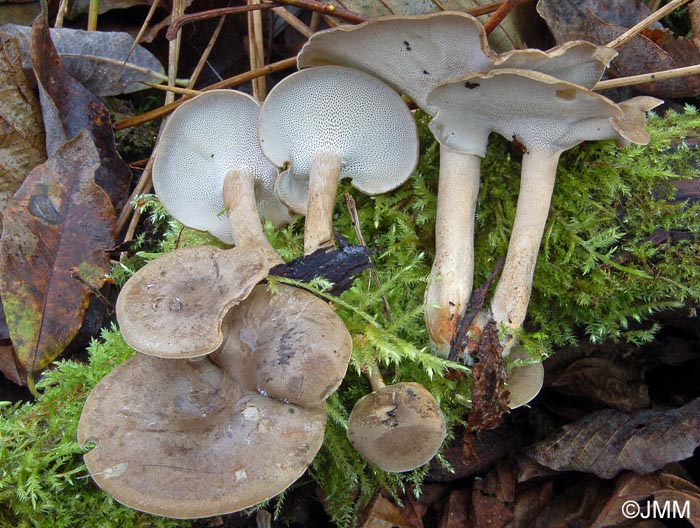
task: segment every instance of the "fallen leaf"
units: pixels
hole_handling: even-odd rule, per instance
[[[45,16],[40,16],[35,20],[32,31],[30,50],[34,70],[39,86],[47,143],[46,149],[49,157],[83,129],[88,129],[100,156],[100,165],[95,174],[95,181],[107,194],[118,213],[128,198],[131,176],[129,168],[117,153],[109,114],[103,104],[68,73],[63,66],[50,37]]]
[[[537,528],[547,526],[546,522],[548,517],[548,512],[554,496],[552,480],[525,487],[517,493],[518,494],[512,508],[513,516],[513,527],[519,527]]]
[[[629,521],[629,514],[637,511],[646,518],[658,517],[661,512],[666,512],[661,516],[667,519],[675,518],[684,518],[696,528],[700,526],[700,489],[694,484],[674,475],[663,473],[656,475],[638,475],[630,473],[621,477],[615,491],[591,526],[591,528],[626,526]],[[632,510],[624,510],[629,507],[630,501],[637,504]]]
[[[469,519],[470,493],[470,489],[456,489],[451,492],[444,508],[438,528],[462,528],[470,526]]]
[[[641,372],[637,370],[627,361],[628,369],[617,365],[611,361],[603,358],[590,357],[577,360],[566,368],[567,369],[548,384],[569,395],[578,395],[591,398],[621,411],[629,412],[650,406],[648,388],[641,378]]]
[[[365,519],[361,524],[361,528],[388,528],[392,527],[399,528],[413,528],[406,520],[399,508],[379,493],[371,503],[366,511],[366,515]]]
[[[615,1],[601,0],[538,0],[537,11],[545,20],[558,44],[571,40],[581,39],[604,45],[615,39],[650,13],[648,6],[640,0],[619,0]],[[700,52],[690,38],[676,37],[657,23],[641,35],[637,35],[626,44],[618,48],[619,55],[612,61],[609,72],[614,77],[623,77],[671,69],[700,63]],[[637,85],[635,90],[662,98],[690,97],[700,93],[700,74],[686,77]]]
[[[26,80],[20,64],[18,47],[14,39],[0,37],[0,222],[8,201],[19,187],[26,176],[34,167],[44,162],[46,158],[44,133],[39,102]]]
[[[66,28],[51,28],[50,35],[59,56],[68,72],[86,88],[99,97],[129,93],[149,87],[138,81],[159,82],[164,71],[163,65],[147,50],[138,44],[130,54],[134,39],[127,33],[119,32],[88,31]],[[6,33],[16,38],[19,44],[23,68],[31,73],[30,42],[31,28],[14,24],[0,25],[0,33]]]
[[[700,444],[700,397],[679,408],[666,410],[644,410],[629,414],[613,410],[605,410],[594,413],[563,427],[562,431],[536,444],[527,451],[527,456],[543,465],[559,471],[575,470],[594,474],[605,479],[612,478],[623,470],[631,470],[641,474],[651,473],[670,463],[691,457],[695,448]]]
[[[30,173],[8,206],[3,236],[0,242],[0,288],[8,326],[18,362],[30,375],[42,369],[60,354],[80,329],[91,292],[100,288],[109,269],[109,259],[104,249],[113,246],[115,214],[107,196],[94,182],[95,169],[99,166],[99,157],[89,134],[85,131],[69,141],[44,163]]]
[[[23,384],[23,380],[26,379],[26,374],[17,363],[17,359],[15,355],[5,317],[1,299],[0,301],[0,370],[5,376],[9,380],[18,385]]]

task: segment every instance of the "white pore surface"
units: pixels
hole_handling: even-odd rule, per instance
[[[435,112],[426,101],[429,92],[439,84],[474,71],[487,71],[493,67],[494,61],[482,26],[475,18],[463,13],[446,12],[414,17],[389,17],[347,28],[343,27],[321,32],[311,37],[300,53],[297,61],[300,68],[331,64],[344,65],[367,72],[383,80],[398,91],[411,97],[417,105],[433,116]]]
[[[540,73],[504,69],[464,77],[456,81],[443,84],[434,90],[429,97],[429,102],[441,108],[436,117],[430,124],[430,128],[441,143],[453,149],[484,156],[488,132],[495,132],[510,140],[515,139],[529,150],[564,151],[584,141],[621,137],[610,119],[622,114],[619,107],[606,98],[574,84],[568,83]],[[476,144],[481,152],[474,152]]]
[[[230,169],[248,169],[254,174],[256,181],[255,186],[259,212],[264,216],[265,207],[278,201],[274,193],[274,185],[278,170],[269,163],[260,150],[256,134],[259,106],[254,99],[243,93],[231,90],[214,90],[202,94],[179,106],[168,120],[162,132],[157,149],[152,175],[155,192],[168,212],[179,221],[191,228],[207,231],[229,245],[234,243],[227,216],[222,213],[224,206],[222,193],[224,177]]]
[[[289,170],[281,175],[276,189],[282,201],[295,210],[305,210],[308,194],[308,174],[314,156],[323,152],[336,152],[341,158],[340,178],[351,178],[353,186],[368,194],[377,194],[397,188],[410,176],[418,161],[418,140],[414,118],[401,98],[389,87],[377,79],[359,71],[335,66],[325,66],[299,71],[289,76],[272,89],[260,111],[259,136],[262,149],[270,161],[279,167],[289,165]]]

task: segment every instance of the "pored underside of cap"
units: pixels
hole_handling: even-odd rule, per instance
[[[252,253],[237,248],[223,250],[210,246],[195,246],[181,249],[168,253],[149,263],[134,274],[122,288],[116,303],[116,314],[122,335],[128,344],[140,353],[167,358],[185,358],[206,355],[217,349],[223,341],[221,322],[231,307],[247,297],[255,285],[266,277],[270,267],[278,262],[269,262],[259,253]]]
[[[584,41],[570,41],[545,51],[530,49],[516,50],[502,54],[498,58],[496,68],[521,69],[536,71],[586,88],[591,89],[597,84],[611,61],[618,54],[614,49]]]
[[[323,66],[297,72],[287,77],[272,89],[260,111],[259,138],[263,152],[277,167],[290,166],[280,177],[276,187],[281,200],[295,210],[304,210],[308,197],[308,175],[314,155],[335,151],[341,158],[340,178],[350,178],[353,186],[366,194],[375,194],[389,191],[399,186],[410,176],[418,161],[418,139],[414,118],[399,95],[384,83],[369,75],[352,69],[335,66]]]
[[[78,441],[83,445],[93,441],[97,445],[83,457],[96,483],[120,502],[130,507],[153,514],[176,518],[197,518],[230,513],[252,506],[283,491],[304,472],[322,444],[326,418],[326,407],[321,401],[315,408],[305,408],[242,390],[229,374],[206,358],[200,361],[172,360],[136,355],[115,369],[100,381],[88,398],[78,425]]]
[[[613,120],[622,115],[622,110],[610,100],[585,88],[536,72],[521,70],[502,69],[480,74],[472,74],[439,86],[430,94],[429,101],[441,109],[429,126],[440,142],[455,150],[472,149],[475,141],[493,131],[510,140],[515,139],[529,150],[560,152],[568,149],[584,141],[617,138],[622,136]]]
[[[153,168],[153,182],[155,191],[167,211],[176,219],[191,228],[207,231],[224,242],[232,245],[234,241],[225,213],[222,193],[224,177],[230,169],[249,169],[255,177],[256,198],[260,215],[279,226],[289,221],[289,214],[273,193],[278,170],[269,163],[260,150],[257,138],[258,103],[247,94],[231,90],[214,90],[199,95],[179,106],[169,118],[160,136]]]
[[[482,25],[474,18],[464,13],[444,12],[425,15],[384,17],[350,27],[343,26],[320,32],[312,36],[299,53],[297,60],[299,68],[332,64],[343,65],[367,72],[383,80],[397,91],[408,96],[425,111],[434,116],[434,111],[426,100],[428,94],[440,83],[473,71],[485,71],[491,69],[495,55],[489,48]]]

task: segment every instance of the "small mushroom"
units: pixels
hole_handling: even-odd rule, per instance
[[[351,412],[348,423],[347,435],[351,444],[363,457],[383,471],[390,472],[403,472],[415,469],[429,462],[440,449],[446,434],[445,418],[437,402],[431,393],[420,384],[413,382],[402,382],[387,386],[381,376],[378,366],[374,364],[371,369],[369,377],[373,392],[359,399]]]
[[[254,176],[246,169],[228,171],[224,183],[223,193],[231,229],[237,242],[236,248],[223,250],[210,246],[198,246],[179,249],[166,254],[149,263],[134,274],[122,288],[116,303],[116,314],[123,337],[128,344],[141,353],[168,358],[185,358],[206,355],[217,349],[223,341],[221,324],[227,311],[249,295],[255,285],[266,277],[270,268],[283,262],[267,240],[258,217],[254,192]]]
[[[515,139],[527,149],[523,157],[520,194],[505,265],[491,302],[491,314],[494,320],[509,329],[511,338],[524,321],[530,296],[535,264],[549,209],[559,156],[564,151],[584,141],[614,138],[644,144],[648,141],[643,114],[661,102],[649,97],[635,98],[619,105],[585,88],[541,73],[523,70],[500,69],[484,73],[471,74],[438,86],[427,100],[441,109],[430,125],[439,141],[454,149],[469,147],[468,139],[476,136],[485,138],[492,130],[509,139]],[[505,354],[513,339],[506,339]]]
[[[351,27],[338,27],[312,35],[300,53],[297,61],[300,68],[328,64],[338,64],[359,69],[382,79],[399,92],[407,95],[428,114],[435,116],[441,109],[427,98],[432,90],[440,84],[472,72],[487,71],[496,68],[521,68],[544,72],[591,88],[600,78],[605,68],[617,52],[604,47],[581,41],[571,42],[545,52],[537,50],[517,50],[501,55],[494,54],[488,46],[485,32],[478,20],[464,13],[443,12],[426,15],[384,17]],[[472,132],[460,144],[461,151],[441,141],[437,208],[436,215],[435,256],[425,297],[426,307],[425,319],[432,347],[436,354],[447,357],[458,317],[469,301],[473,284],[474,260],[474,220],[479,184],[481,160],[485,153],[487,137]]]
[[[160,134],[152,172],[154,189],[165,209],[176,219],[190,228],[207,231],[227,244],[234,244],[234,238],[228,219],[222,214],[224,203],[222,192],[226,173],[232,169],[247,169],[255,177],[255,196],[260,217],[268,219],[278,228],[292,220],[288,210],[276,197],[273,191],[278,169],[269,163],[260,150],[256,134],[259,104],[249,95],[234,90],[213,90],[201,94],[180,105],[169,118]]]
[[[534,399],[539,393],[543,385],[544,379],[544,368],[541,362],[532,362],[525,347],[519,346],[513,346],[509,352],[510,365],[508,373],[508,377],[505,388],[508,392],[508,408],[515,409],[525,405]]]
[[[275,166],[287,168],[277,180],[276,191],[281,201],[293,211],[306,215],[305,234],[305,255],[321,247],[332,245],[332,214],[338,183],[341,178],[351,178],[352,185],[366,194],[383,193],[398,187],[410,176],[418,161],[418,140],[414,119],[402,99],[384,83],[366,74],[347,68],[327,66],[297,72],[287,77],[272,89],[260,110],[259,139],[263,153]]]
[[[88,397],[78,425],[78,440],[82,446],[92,441],[97,445],[85,455],[85,464],[98,485],[123,504],[142,511],[173,518],[198,518],[234,512],[254,505],[283,491],[305,471],[322,444],[326,419],[325,400],[342,382],[353,346],[346,327],[327,303],[302,290],[282,285],[276,294],[261,285],[229,312],[224,323],[227,338],[216,353],[197,360],[164,359],[137,354],[102,379]]]

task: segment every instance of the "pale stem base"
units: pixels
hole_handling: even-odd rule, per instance
[[[520,189],[515,218],[503,271],[496,287],[491,303],[491,313],[495,321],[515,330],[519,329],[524,322],[531,293],[533,276],[539,250],[548,216],[560,152],[554,152],[530,150],[523,157]]]
[[[238,170],[234,169],[227,172],[224,180],[223,191],[223,199],[236,246],[241,249],[259,253],[272,265],[278,264],[283,262],[269,242],[266,236],[261,222],[259,218],[254,190],[254,178],[251,172],[244,169]]]
[[[481,156],[461,153],[441,145],[435,233],[436,244],[434,261],[425,295],[426,310],[425,319],[433,350],[436,355],[447,357],[451,340],[455,332],[458,317],[469,301],[473,285],[474,265],[474,227],[476,206],[479,188]]]
[[[341,158],[336,152],[321,152],[315,156],[311,164],[309,175],[309,184],[308,199],[304,235],[304,255],[310,254],[322,247],[333,247],[333,235],[332,216],[338,185],[341,167]]]

